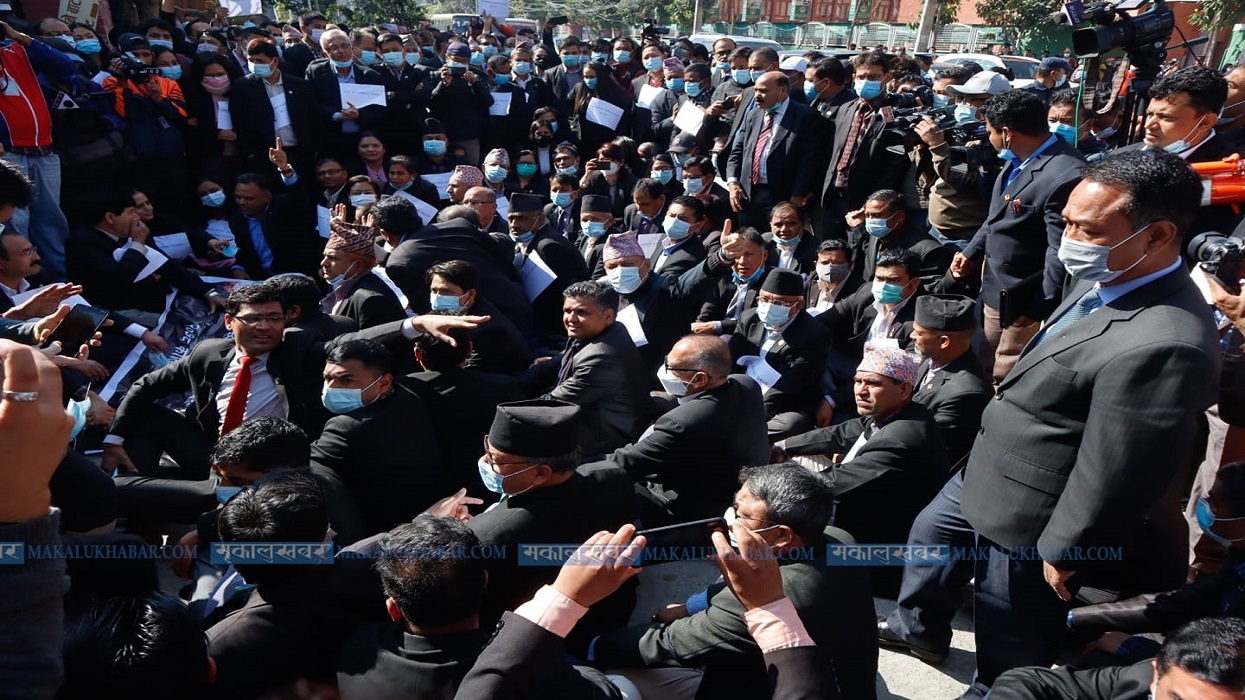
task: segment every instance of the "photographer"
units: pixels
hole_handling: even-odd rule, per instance
[[[927,149],[936,177],[929,192],[928,212],[931,234],[947,247],[962,251],[985,220],[989,207],[989,193],[998,170],[969,166],[950,146],[942,129],[930,119],[925,119],[914,128]],[[990,97],[1010,89],[1007,80],[999,74],[986,71],[974,75],[961,84],[957,82],[943,87],[944,92],[955,101],[954,115],[957,123],[966,124],[979,120],[979,108]],[[936,76],[935,95],[943,75],[951,71],[943,71]]]
[[[930,124],[936,125],[948,116],[950,96],[946,92],[946,87],[964,84],[971,75],[962,68],[957,67],[938,72],[933,83],[932,90],[923,83],[912,83],[913,79],[920,82],[921,77],[914,74],[907,74],[896,79],[903,91],[911,83],[925,107],[912,116],[923,115],[913,125],[911,134],[905,134],[908,157],[912,165],[905,178],[903,192],[913,208],[908,211],[909,221],[923,231],[929,229],[928,210],[930,193],[938,178],[933,166],[929,145],[919,134],[918,127],[930,131]]]

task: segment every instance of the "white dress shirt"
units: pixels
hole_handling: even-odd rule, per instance
[[[259,417],[272,417],[284,420],[288,417],[287,409],[278,393],[275,382],[266,369],[266,365],[270,352],[255,357],[250,364],[251,380],[243,421]],[[220,385],[215,399],[218,412],[223,422],[228,406],[233,387],[241,365],[240,361],[241,353],[235,353],[234,357],[227,368]]]

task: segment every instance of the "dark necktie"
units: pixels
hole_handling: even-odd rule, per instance
[[[652,223],[650,219],[642,216],[638,231],[639,235],[647,235],[651,233]]]
[[[242,423],[245,415],[252,377],[250,364],[254,361],[252,357],[244,355],[239,358],[239,368],[228,400],[226,412],[221,427],[221,436],[226,435]]]
[[[558,232],[565,237],[568,235],[570,215],[570,211],[568,207],[567,209],[563,209],[559,217]]]
[[[761,184],[761,163],[765,155],[771,133],[773,118],[773,112],[766,112],[763,119],[763,125],[755,146],[752,163],[751,176],[753,184]]]
[[[558,373],[556,386],[561,385],[566,378],[570,371],[574,356],[582,347],[582,343],[578,340],[572,340],[565,351],[560,368]]]
[[[1042,335],[1034,346],[1059,333],[1086,317],[1094,310],[1101,307],[1103,303],[1099,295],[1098,287],[1094,287],[1072,305],[1053,323],[1043,330]]]

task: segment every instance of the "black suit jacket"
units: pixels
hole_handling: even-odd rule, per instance
[[[275,145],[275,126],[273,109],[262,80],[258,76],[249,75],[232,82],[229,100],[229,108],[237,139],[238,149],[258,162],[267,163],[267,150]],[[302,77],[282,74],[282,85],[293,131],[298,139],[298,147],[313,153],[318,146],[319,126],[314,116],[312,88]]]
[[[370,271],[360,277],[350,293],[336,310],[338,315],[353,319],[357,323],[360,330],[386,323],[406,319],[406,314],[398,298],[387,284]]]
[[[1079,181],[1084,158],[1077,150],[1058,137],[1055,142],[1032,160],[1008,186],[1007,181],[1014,164],[1006,165],[995,182],[988,217],[962,253],[971,260],[985,259],[981,298],[984,303],[994,309],[1001,309],[1000,292],[1005,289],[1028,300],[1011,302],[1032,320],[1045,320],[1058,301],[1067,272],[1057,255],[1064,228],[1062,211],[1069,194]]]
[[[765,361],[783,377],[763,395],[767,416],[771,419],[780,413],[793,412],[813,416],[822,398],[822,377],[831,341],[831,333],[802,310],[782,332],[780,339],[762,356]],[[740,357],[762,355],[761,349],[766,339],[766,329],[759,319],[756,308],[744,311],[729,341],[732,357],[737,363]]]
[[[437,79],[427,68],[421,65],[412,66],[404,63],[397,73],[387,66],[376,69],[385,80],[388,102],[381,128],[381,133],[387,148],[392,153],[422,153],[423,124],[429,113],[431,93]]]
[[[795,248],[792,267],[786,268],[806,276],[811,275],[815,276],[815,272],[817,257],[817,249],[821,242],[817,237],[807,232],[802,234]],[[780,263],[780,251],[776,238],[767,245],[768,256],[767,265],[773,267],[778,267]]]
[[[489,301],[478,294],[476,300],[468,311],[469,315],[490,316],[490,320],[480,324],[466,333],[467,338],[474,348],[466,361],[466,367],[481,372],[492,372],[502,374],[515,374],[527,368],[531,362],[531,352],[522,333],[517,326]]]
[[[422,398],[398,382],[391,394],[361,408],[329,419],[319,437],[311,446],[312,462],[335,470],[342,477],[363,510],[372,534],[389,530],[400,522],[408,522],[434,502],[448,493],[443,465],[429,415]]]
[[[282,58],[284,64],[283,68],[300,77],[304,75],[308,66],[315,60],[323,58],[322,50],[318,46],[314,48],[303,40],[285,49]]]
[[[881,249],[886,248],[900,248],[909,250],[917,254],[920,260],[919,266],[923,289],[929,291],[935,283],[942,279],[949,267],[953,256],[950,250],[942,245],[925,231],[921,231],[909,226],[895,234],[893,239],[882,243],[882,239],[866,234],[862,226],[858,232],[857,238],[862,244],[861,249],[856,253],[853,267],[859,269],[859,279],[867,283],[872,282],[875,270],[875,262]]]
[[[920,404],[930,411],[941,429],[951,466],[956,466],[967,456],[980,429],[982,413],[994,395],[990,378],[985,375],[975,354],[970,350],[929,376],[930,361],[925,358],[918,370],[918,385],[914,388],[912,401]]]
[[[1179,269],[1124,295],[1051,337],[1036,337],[998,388],[994,399],[983,413],[982,426],[968,462],[962,502],[964,516],[982,536],[1005,547],[1038,546],[1042,552],[1067,552],[1096,545],[1135,546],[1143,558],[1148,547],[1143,522],[1188,459],[1199,414],[1216,400],[1219,359],[1217,336],[1207,305],[1185,272]],[[1051,317],[1056,319],[1092,286],[1079,282]],[[1050,561],[1061,569],[1086,570],[1087,562]]]
[[[498,404],[525,399],[521,383],[516,378],[474,369],[455,368],[444,372],[424,371],[409,375],[402,380],[423,398],[428,410],[446,469],[447,493],[465,487],[470,495],[482,498],[493,498],[480,480],[477,469],[477,460],[482,454],[481,437],[489,432]]]
[[[851,460],[835,467],[827,475],[832,481],[837,503],[834,525],[846,530],[860,542],[882,544],[906,541],[912,522],[938,491],[946,479],[949,467],[940,429],[929,411],[919,404],[910,402],[884,422],[876,433],[872,434]],[[860,437],[875,426],[874,418],[858,417],[836,425],[788,438],[785,442],[787,454],[796,455],[817,455],[847,454]]]
[[[526,246],[529,256],[534,250],[555,274],[557,278],[530,302],[538,329],[558,335],[565,332],[561,319],[563,302],[562,292],[573,283],[589,279],[590,272],[580,251],[569,241],[560,235],[551,226],[545,225]],[[526,258],[522,264],[535,264]]]
[[[902,189],[903,180],[909,166],[909,161],[903,148],[903,137],[886,131],[886,123],[876,109],[866,123],[862,140],[857,147],[849,164],[846,190],[842,193],[836,193],[834,186],[837,165],[843,154],[851,128],[861,101],[857,100],[839,106],[834,122],[832,147],[824,150],[828,153],[825,172],[821,174],[820,190],[823,203],[833,196],[844,195],[848,209],[856,209],[863,206],[869,194],[880,189]],[[899,154],[887,149],[893,146],[899,147]]]
[[[690,332],[690,325],[705,294],[720,276],[728,273],[730,268],[716,254],[709,259],[701,261],[681,274],[663,272],[649,275],[638,289],[624,297],[634,308],[648,343],[639,347],[649,385],[656,390],[661,388],[655,374],[668,352],[679,339]]]
[[[430,307],[428,286],[424,278],[427,269],[436,263],[452,260],[465,260],[475,266],[480,275],[480,294],[494,302],[511,321],[521,328],[530,327],[533,322],[532,309],[516,277],[513,265],[513,245],[501,245],[465,220],[460,219],[428,226],[409,236],[391,252],[385,266],[386,272],[404,293],[414,311],[427,312]]]
[[[136,309],[156,313],[164,311],[166,294],[174,288],[197,298],[204,298],[210,289],[204,282],[184,268],[179,261],[169,260],[154,272],[140,280],[135,279],[148,264],[147,258],[135,250],[126,250],[119,263],[113,256],[119,245],[104,232],[92,226],[83,226],[74,231],[66,244],[66,262],[69,276],[74,282],[83,286],[83,295],[96,307],[113,310]],[[157,251],[161,250],[150,238],[146,245]]]
[[[698,321],[722,321],[722,334],[733,333],[743,311],[755,307],[757,296],[765,278],[772,268],[767,265],[758,277],[747,285],[748,289],[741,304],[735,319],[725,319],[726,313],[737,289],[733,275],[723,277],[707,292],[706,299],[696,319]]]
[[[1145,700],[1149,695],[1154,676],[1153,660],[1148,659],[1129,666],[1114,666],[1103,668],[1077,669],[1069,666],[1051,669],[1034,667],[1014,669],[999,676],[992,687],[990,697],[995,700],[1062,700],[1066,698],[1081,700]]]
[[[814,193],[816,179],[815,168],[824,122],[816,111],[805,105],[789,101],[781,118],[772,126],[765,164],[767,179],[773,201],[777,202]],[[731,148],[726,170],[727,179],[736,178],[746,194],[751,198],[753,185],[751,177],[754,153],[767,113],[763,110],[755,109],[744,116]]]
[[[765,464],[769,456],[765,411],[759,386],[751,379],[742,375],[730,375],[722,386],[704,392],[670,410],[654,422],[652,432],[641,440],[614,451],[608,458],[608,462],[623,469],[637,481],[651,480],[679,495],[667,506],[680,522],[719,515],[738,487],[738,471],[741,467]]]
[[[604,196],[611,200],[612,213],[615,219],[620,221],[624,219],[627,207],[632,203],[632,192],[639,179],[627,169],[619,174],[615,187],[612,191],[607,180],[601,172],[593,172],[589,177],[588,185],[581,189],[579,199],[592,194]],[[661,223],[659,219],[656,223]]]
[[[624,230],[638,233],[644,217],[639,211],[635,203],[630,203],[624,209],[621,224]],[[669,199],[650,221],[650,229],[647,233],[664,233],[664,223],[669,203]]]
[[[830,329],[833,334],[833,347],[853,358],[861,358],[873,323],[877,315],[871,285],[863,285],[847,298],[842,298],[832,307],[816,317],[817,321]],[[902,349],[911,351],[913,342],[910,337],[915,316],[916,300],[923,292],[918,288],[897,312],[886,337],[897,341]]]
[[[342,123],[333,121],[332,115],[342,110],[341,95],[337,70],[326,57],[314,61],[307,66],[305,77],[311,88],[314,99],[312,107],[319,120],[323,133],[329,136],[342,136]],[[379,129],[384,125],[387,108],[376,105],[370,105],[359,109],[359,117],[357,122],[360,132]],[[385,86],[387,82],[384,76],[374,69],[356,63],[352,65],[355,82],[360,84]]]
[[[207,339],[197,343],[187,356],[141,377],[132,385],[119,406],[109,432],[126,439],[144,429],[147,417],[158,399],[190,391],[193,400],[184,413],[213,441],[220,432],[221,417],[217,409],[216,399],[221,381],[236,352],[233,339]],[[309,434],[319,434],[323,416],[319,394],[319,373],[323,366],[323,357],[300,353],[282,343],[269,354],[266,368],[287,411],[288,420],[300,426]]]
[[[336,654],[337,685],[343,699],[404,700],[408,698],[450,698],[474,664],[488,638],[486,630],[479,629],[428,636],[415,635],[404,631],[401,622],[366,624],[355,629]]]
[[[696,235],[689,235],[668,255],[657,269],[657,264],[663,254],[663,248],[659,245],[655,251],[652,259],[654,267],[654,271],[664,275],[680,275],[705,261],[708,256],[704,243]]]
[[[300,182],[290,186],[279,185],[273,193],[273,199],[261,220],[264,238],[273,255],[272,268],[265,270],[261,263],[253,243],[248,219],[239,211],[230,216],[228,222],[239,246],[236,262],[244,267],[252,279],[264,279],[272,274],[296,272],[315,277],[322,254],[324,241],[316,231],[315,210]]]
[[[578,244],[581,233],[580,214],[582,205],[580,199],[576,197],[569,208],[569,213],[564,230],[561,224],[561,210],[552,203],[545,205],[544,212],[550,224],[559,234],[564,235],[571,243]]]

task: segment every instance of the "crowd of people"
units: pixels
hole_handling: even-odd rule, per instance
[[[1229,157],[1245,140],[1245,67],[1169,69],[1151,84],[1134,123],[1119,92],[1070,89],[1071,57],[1043,57],[1034,84],[1014,90],[1005,69],[932,68],[927,58],[864,49],[849,60],[647,36],[587,39],[514,29],[486,16],[464,33],[340,26],[311,11],[289,26],[256,14],[241,25],[164,4],[160,16],[107,32],[50,18],[0,24],[0,357],[3,361],[0,474],[0,695],[17,697],[670,698],[876,698],[880,646],[940,664],[950,652],[952,618],[972,590],[977,673],[962,698],[1245,698],[1245,455],[1237,439],[1245,297],[1231,274],[1206,275],[1239,253],[1241,214],[1188,165]],[[637,610],[637,572],[678,550],[714,556],[724,579],[655,611]],[[108,314],[92,336],[65,332],[90,307]],[[172,591],[156,573],[162,555],[185,585]],[[184,334],[169,319],[189,309],[203,320]],[[873,597],[897,599],[895,612],[877,617]]]

